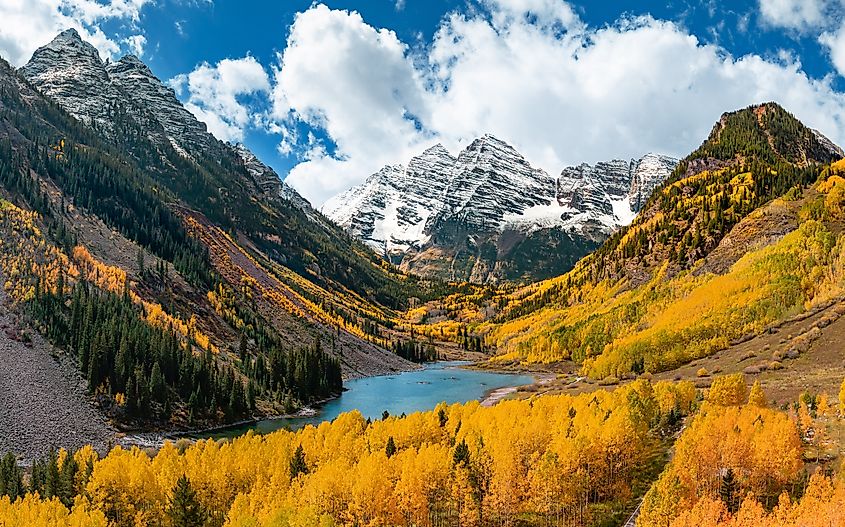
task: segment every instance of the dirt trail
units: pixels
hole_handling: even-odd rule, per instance
[[[21,330],[14,314],[9,312],[10,301],[0,287],[0,455],[11,452],[15,453],[24,464],[29,464],[33,458],[48,454],[52,448],[76,449],[88,444],[94,445],[97,450],[104,451],[115,436],[115,431],[105,420],[86,393],[85,381],[77,372],[73,363],[34,331],[28,330],[33,342],[26,344],[20,341]]]

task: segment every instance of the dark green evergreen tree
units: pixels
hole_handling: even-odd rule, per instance
[[[292,480],[299,476],[301,474],[307,474],[309,470],[306,463],[304,451],[300,444],[295,451],[290,461],[290,475]]]
[[[392,457],[396,453],[397,449],[394,441],[394,437],[390,436],[387,441],[385,449],[385,453],[388,458]]]
[[[23,481],[23,472],[17,463],[17,460],[13,454],[7,453],[0,461],[0,496],[8,496],[11,501],[15,501],[19,497],[23,496],[25,492]]]
[[[456,466],[461,465],[468,466],[470,457],[470,452],[465,440],[462,440],[456,447],[453,456],[453,464]]]
[[[720,498],[730,512],[735,513],[737,509],[737,483],[733,469],[729,467],[722,476],[720,484]]]
[[[167,513],[173,527],[203,527],[206,525],[208,518],[207,512],[198,499],[196,493],[187,477],[182,474],[172,492],[172,496],[167,509]]]

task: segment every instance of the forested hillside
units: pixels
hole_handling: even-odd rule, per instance
[[[791,316],[833,301],[845,293],[845,241],[843,237],[843,166],[838,153],[779,106],[769,103],[724,115],[703,145],[680,164],[671,179],[654,193],[640,216],[564,276],[514,290],[490,290],[473,295],[456,295],[409,313],[410,320],[424,324],[421,330],[453,336],[457,324],[461,331],[483,341],[484,347],[497,353],[495,360],[534,363],[574,361],[586,375],[599,378],[619,378],[633,374],[664,371],[724,349],[735,340],[746,339]]]
[[[837,455],[841,448],[844,390],[840,392],[839,406],[828,393],[806,393],[780,409],[773,407],[758,382],[749,388],[743,375],[717,377],[703,392],[688,382],[652,382],[642,379],[615,390],[507,401],[488,409],[473,403],[438,406],[431,411],[369,422],[356,412],[296,432],[280,431],[264,436],[249,434],[227,442],[168,443],[156,453],[116,448],[103,458],[88,447],[75,452],[59,451],[35,463],[31,475],[24,475],[8,456],[0,464],[0,524],[42,527],[61,525],[109,526],[158,525],[259,526],[292,525],[396,525],[400,526],[495,525],[621,525],[627,520],[639,527],[672,526],[790,526],[839,525],[843,520],[843,492]]]
[[[46,483],[36,477],[28,490],[38,490],[47,502],[30,496],[12,505],[0,497],[0,524],[55,512],[68,515],[64,505],[74,503],[70,517],[87,525],[155,525],[173,521],[189,508],[195,510],[200,525],[419,525],[589,525],[623,520],[632,493],[641,494],[663,466],[666,440],[695,405],[696,391],[690,383],[651,383],[644,381],[618,391],[505,402],[487,409],[476,402],[439,407],[427,412],[369,422],[356,412],[341,415],[337,420],[294,433],[282,431],[265,436],[249,434],[227,443],[202,441],[190,446],[168,444],[152,458],[140,450],[116,449],[100,460],[91,449],[59,454],[42,462],[56,477]],[[24,492],[20,478],[13,469],[4,475],[7,492],[13,499]]]
[[[188,155],[156,139],[157,129],[153,118],[117,108],[108,115],[116,134],[79,122],[37,91],[5,62],[0,61],[0,240],[3,249],[1,279],[18,312],[61,349],[71,354],[100,406],[114,419],[138,426],[148,421],[177,426],[231,421],[255,415],[276,415],[341,392],[342,378],[414,367],[393,350],[407,349],[411,338],[394,325],[395,311],[418,299],[430,299],[442,286],[400,273],[312,210],[284,198],[262,195],[241,159],[206,133],[213,148]]]

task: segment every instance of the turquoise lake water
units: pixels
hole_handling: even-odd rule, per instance
[[[252,429],[262,434],[285,428],[294,430],[309,424],[316,424],[333,419],[342,413],[358,409],[365,417],[380,419],[384,410],[393,415],[433,409],[439,402],[454,403],[482,399],[488,392],[500,388],[525,385],[535,382],[531,375],[479,371],[461,368],[464,362],[439,362],[426,365],[424,369],[396,374],[352,380],[343,384],[347,390],[338,398],[328,402],[320,407],[316,415],[308,417],[265,420],[251,425],[205,435],[205,437],[234,437]]]

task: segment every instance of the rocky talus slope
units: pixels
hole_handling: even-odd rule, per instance
[[[51,345],[40,335],[20,323],[19,318],[9,310],[10,303],[4,290],[0,289],[0,355],[2,362],[0,369],[0,452],[15,452],[25,464],[58,448],[77,449],[89,443],[103,453],[114,439],[115,431],[96,407],[88,394],[85,381],[65,354]]]

